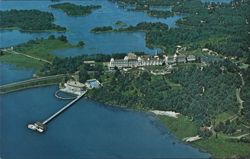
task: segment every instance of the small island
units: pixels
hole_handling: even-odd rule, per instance
[[[67,3],[63,3],[50,5],[51,8],[55,9],[59,9],[63,11],[69,16],[82,16],[86,15],[91,14],[93,10],[100,9],[101,7],[101,5],[88,5],[86,6],[78,5],[71,3],[65,2]]]
[[[147,11],[147,14],[150,16],[160,18],[166,18],[171,17],[175,15],[175,13],[170,11],[162,11],[154,10],[151,10]]]
[[[124,22],[122,21],[121,21],[117,21],[116,20],[115,25],[119,27],[124,27],[128,25]]]
[[[141,22],[134,26],[131,25],[127,27],[123,27],[115,29],[110,26],[96,27],[91,30],[91,32],[99,33],[106,32],[134,32],[141,31],[145,32],[154,31],[160,31],[158,30],[165,31],[163,30],[167,31],[169,29],[168,25],[165,24],[160,22],[153,23],[151,22]]]
[[[91,30],[91,32],[96,33],[109,32],[113,31],[113,27],[111,26],[104,26],[102,27],[96,27]]]
[[[0,15],[1,19],[0,24],[0,29],[10,29],[12,30],[17,29],[21,31],[32,32],[39,32],[43,31],[52,32],[52,31],[57,32],[65,32],[67,28],[54,24],[54,17],[52,13],[36,10],[21,10],[11,9],[13,10],[1,11],[0,10]]]

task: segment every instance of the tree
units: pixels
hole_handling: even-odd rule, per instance
[[[86,44],[82,41],[79,41],[77,45],[78,47],[82,47]]]
[[[250,64],[250,55],[248,55],[248,57],[246,61],[246,64]]]
[[[51,35],[47,38],[50,40],[55,40],[55,36],[53,35]]]
[[[104,70],[103,64],[97,63],[95,67],[95,70],[100,73],[102,73]]]
[[[0,52],[0,56],[4,55],[4,53],[1,49]]]
[[[58,40],[65,42],[68,42],[67,37],[63,35],[62,35],[58,37]]]
[[[87,71],[86,67],[84,67],[84,65],[80,68],[79,75],[79,81],[82,83],[86,82],[86,80],[88,80],[90,78]]]
[[[147,71],[143,71],[142,75],[141,73],[141,78],[144,80],[151,81],[151,77]]]
[[[117,78],[121,75],[121,74],[120,70],[116,67],[115,68],[114,67],[115,71],[114,77]]]

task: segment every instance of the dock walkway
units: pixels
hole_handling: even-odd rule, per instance
[[[44,123],[44,125],[48,123],[59,115],[68,108],[76,102],[83,96],[85,95],[87,91],[84,92],[84,93],[73,100],[65,106],[49,117],[49,118],[42,122],[43,125]]]
[[[28,124],[28,128],[32,130],[37,131],[41,133],[45,131],[47,128],[46,124],[47,124],[62,113],[63,112],[71,106],[87,93],[87,89],[86,91],[73,100],[65,106],[63,107],[59,110],[53,114],[48,118],[42,122],[36,122],[32,124]]]

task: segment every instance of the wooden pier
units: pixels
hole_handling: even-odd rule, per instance
[[[47,126],[45,125],[48,124],[50,122],[62,113],[76,102],[87,93],[87,89],[85,92],[80,95],[75,99],[73,100],[69,103],[53,114],[48,118],[42,122],[36,122],[33,124],[28,124],[28,128],[32,130],[37,131],[41,133],[45,131]]]

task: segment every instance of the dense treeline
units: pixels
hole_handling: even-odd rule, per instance
[[[50,5],[50,7],[56,9],[60,9],[64,11],[67,15],[72,16],[79,16],[91,14],[93,10],[99,9],[102,7],[99,5],[90,5],[86,6],[78,5],[66,2],[67,3],[63,3]]]
[[[221,62],[219,63],[215,63],[206,68],[202,71],[195,66],[185,67],[178,70],[168,77],[153,76],[146,72],[137,72],[128,74],[124,74],[117,70],[113,77],[110,75],[111,81],[109,84],[105,84],[103,88],[90,93],[90,97],[98,101],[110,104],[125,106],[133,108],[143,107],[144,108],[164,110],[172,110],[194,118],[194,120],[201,124],[208,123],[217,115],[226,111],[238,111],[237,100],[235,94],[235,89],[240,87],[241,81],[239,76],[237,73],[231,72],[227,69],[223,71],[222,66],[227,68],[227,62]],[[179,87],[172,86],[171,82],[182,85]]]
[[[114,29],[110,26],[96,27],[91,30],[93,32],[98,32],[115,31],[113,32],[126,31],[130,32],[137,31],[143,31],[147,32],[154,31],[166,31],[170,28],[167,27],[169,26],[165,24],[160,22],[153,23],[151,22],[141,22],[134,26],[131,25],[125,28],[122,28]]]
[[[100,32],[105,32],[112,31],[113,30],[112,26],[104,26],[102,27],[96,27],[91,30],[91,32],[97,32],[95,33]]]
[[[79,70],[79,69],[83,63],[83,61],[88,61],[93,60],[98,63],[99,62],[109,62],[111,58],[119,59],[123,59],[127,54],[128,53],[116,53],[112,54],[104,54],[84,55],[73,57],[69,57],[63,58],[55,57],[53,61],[52,60],[52,65],[45,65],[41,70],[41,72],[45,73],[47,75],[52,75],[66,73],[73,73]],[[143,55],[146,53],[142,52],[134,52],[135,54],[139,55]],[[63,37],[61,36],[57,38],[61,40],[62,40]],[[89,71],[91,71],[90,69]]]
[[[245,1],[235,0],[228,4],[221,3],[203,3],[199,0],[184,1],[184,0],[175,1],[165,0],[167,1],[159,0],[152,0],[154,1],[147,0],[143,1],[139,0],[112,0],[121,3],[138,5],[136,4],[151,5],[158,5],[165,6],[163,5],[173,6],[172,11],[176,13],[185,14],[184,18],[177,21],[178,28],[171,28],[167,31],[147,31],[146,38],[147,46],[151,48],[161,46],[166,52],[170,53],[174,52],[173,48],[177,45],[183,45],[187,46],[191,49],[201,48],[206,47],[217,52],[227,56],[247,57],[249,53],[249,33],[250,29],[249,24],[250,20],[249,11],[250,13],[249,1]]]
[[[129,26],[126,28],[121,28],[117,30],[120,31],[147,31],[145,32],[154,31],[158,31],[156,32],[160,31],[158,32],[166,31],[170,28],[167,27],[169,26],[165,24],[160,22],[153,23],[151,22],[142,22],[140,23],[139,23],[135,26]]]
[[[174,1],[170,0],[142,0],[144,1],[140,0],[110,0],[108,1],[115,2],[116,2],[122,5],[135,5],[137,9],[138,8],[145,8],[145,9],[148,7],[142,7],[145,6],[169,6],[175,4],[175,3],[183,1],[183,0]]]
[[[4,11],[0,11],[0,15],[1,19],[0,24],[0,28],[7,29],[11,29],[15,28],[19,29],[23,31],[66,31],[66,28],[55,24],[53,24],[54,20],[54,17],[52,13],[45,12],[37,10],[19,10],[11,9],[13,10]]]
[[[175,15],[174,12],[168,11],[162,11],[154,10],[150,10],[146,12],[148,13],[147,14],[150,16],[160,18],[167,18]]]

